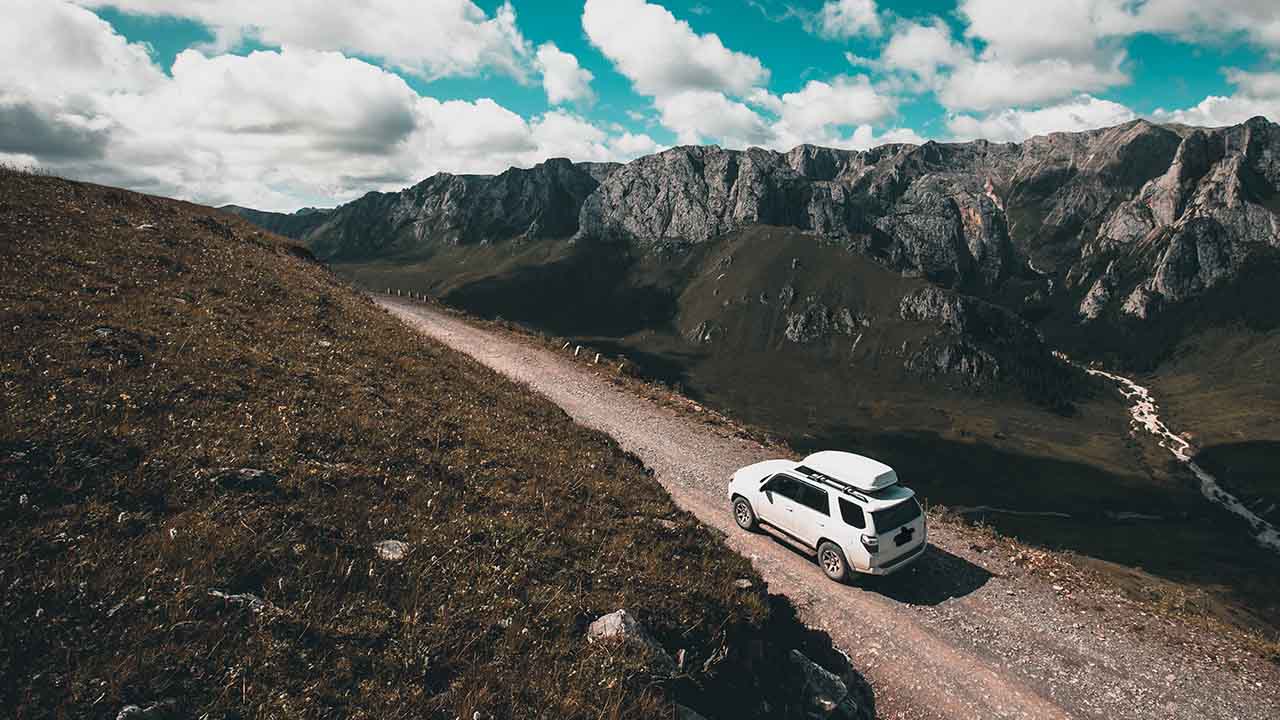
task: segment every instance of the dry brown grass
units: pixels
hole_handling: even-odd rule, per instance
[[[0,509],[0,625],[0,706],[20,717],[107,717],[126,704],[175,699],[179,715],[194,717],[507,717],[608,718],[668,716],[676,700],[722,716],[754,715],[767,698],[776,715],[789,712],[783,652],[799,644],[821,657],[824,639],[808,635],[787,603],[765,594],[750,564],[676,507],[640,463],[605,436],[579,427],[554,405],[461,356],[420,338],[310,260],[307,252],[209,208],[5,170],[0,173],[0,252],[6,265],[0,291]],[[671,653],[684,649],[686,674],[674,680],[652,677],[639,657],[584,643],[587,623],[622,606],[636,615]],[[257,485],[218,481],[217,468],[260,468],[272,476]],[[378,560],[372,546],[385,539],[405,540],[412,550],[401,564]],[[210,590],[254,594],[270,605],[259,613],[210,595]],[[733,587],[742,576],[754,581],[752,591]]]

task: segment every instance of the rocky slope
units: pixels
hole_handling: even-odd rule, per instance
[[[530,169],[512,168],[496,176],[437,174],[410,188],[397,193],[373,192],[323,215],[313,214],[291,225],[282,220],[293,216],[232,209],[246,219],[292,238],[303,240],[323,259],[344,260],[419,253],[433,245],[481,244],[504,241],[570,237],[579,230],[579,208],[617,166],[605,163],[573,163],[565,159],[551,159]]]
[[[1137,121],[1102,130],[1044,135],[1019,144],[988,143],[888,145],[861,152],[804,146],[782,153],[755,148],[739,152],[713,147],[678,147],[622,165],[577,165],[562,159],[492,177],[438,175],[399,193],[374,193],[335,210],[321,222],[272,226],[305,241],[321,258],[341,262],[433,256],[443,248],[573,238],[578,246],[607,246],[630,258],[664,258],[674,267],[687,268],[686,257],[735,230],[760,225],[789,227],[903,274],[995,303],[1036,323],[1052,340],[1075,353],[1148,368],[1203,323],[1186,315],[1198,298],[1214,308],[1211,323],[1233,322],[1246,315],[1263,328],[1280,320],[1275,312],[1224,291],[1244,283],[1266,284],[1280,251],[1280,128],[1261,117],[1231,128],[1204,129]],[[951,351],[945,364],[974,365],[979,356]]]

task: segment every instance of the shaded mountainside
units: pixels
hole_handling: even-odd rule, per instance
[[[1213,323],[1248,320],[1267,327],[1278,320],[1272,309],[1218,301],[1218,290],[1273,276],[1280,250],[1280,128],[1260,117],[1237,126],[1217,130],[1157,125],[1141,120],[1102,130],[1040,136],[1019,144],[987,143],[888,145],[861,152],[802,146],[784,154],[756,148],[737,152],[716,147],[679,147],[621,165],[575,165],[562,159],[492,177],[435,176],[401,193],[374,193],[338,209],[327,222],[282,229],[307,243],[322,259],[344,262],[430,257],[443,247],[575,237],[580,245],[603,244],[639,255],[675,255],[752,224],[794,228],[896,271],[992,301],[1035,321],[1067,350],[1149,368],[1191,329],[1177,311],[1198,298],[1214,301]]]
[[[6,515],[0,530],[0,704],[18,717],[530,717],[569,718],[674,717],[680,702],[709,717],[810,717],[800,682],[814,667],[793,661],[795,648],[828,667],[848,670],[825,638],[802,627],[788,602],[768,594],[750,563],[676,507],[639,461],[602,434],[586,430],[546,400],[438,344],[425,341],[316,263],[306,250],[212,209],[102,187],[0,171],[0,249],[10,266],[0,287],[0,505]],[[623,607],[643,625],[653,642],[587,641],[588,626]],[[869,717],[859,690],[840,708]]]

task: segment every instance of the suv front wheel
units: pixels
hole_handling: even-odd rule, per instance
[[[758,526],[758,521],[750,504],[744,497],[736,496],[732,505],[734,518],[738,525],[743,529],[749,531],[755,531]]]
[[[818,562],[825,574],[831,579],[838,582],[842,582],[848,577],[848,567],[847,562],[840,547],[831,541],[823,541],[818,548]]]

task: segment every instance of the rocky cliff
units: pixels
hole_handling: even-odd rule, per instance
[[[436,175],[400,193],[373,193],[324,215],[273,227],[307,242],[321,259],[345,261],[432,255],[440,247],[568,238],[583,246],[609,245],[635,256],[682,256],[739,228],[764,225],[796,229],[902,274],[997,303],[1078,341],[1101,327],[1113,338],[1206,294],[1229,287],[1250,270],[1280,258],[1280,128],[1261,117],[1234,127],[1207,129],[1136,121],[1108,129],[1041,136],[1020,143],[896,144],[856,152],[803,145],[785,153],[755,148],[739,151],[711,147],[677,147],[621,165],[574,164],[562,158],[495,176]]]
[[[578,231],[579,211],[584,201],[617,166],[609,163],[573,163],[565,158],[550,159],[530,169],[512,168],[496,176],[437,174],[412,187],[396,193],[371,192],[318,218],[319,222],[284,224],[279,218],[295,217],[237,211],[248,220],[308,243],[319,258],[338,261],[417,254],[435,245],[479,244],[515,240],[569,237]]]

